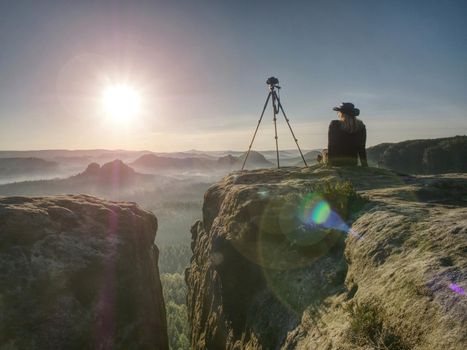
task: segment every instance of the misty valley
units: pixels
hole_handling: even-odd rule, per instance
[[[218,152],[204,152],[196,151],[165,153],[96,150],[88,151],[65,151],[0,151],[0,196],[40,196],[78,194],[85,194],[111,200],[136,202],[141,208],[151,211],[157,216],[158,224],[156,242],[159,249],[159,266],[167,312],[169,343],[173,349],[189,349],[189,330],[186,305],[186,295],[187,289],[184,279],[184,271],[188,267],[191,255],[190,244],[190,227],[196,220],[200,219],[204,193],[214,183],[230,172],[241,169],[244,153],[232,151]],[[275,152],[258,153],[253,151],[248,158],[247,169],[274,167]],[[297,151],[282,151],[281,156],[284,164],[295,165],[302,160]],[[311,164],[318,151],[309,151],[306,156]]]

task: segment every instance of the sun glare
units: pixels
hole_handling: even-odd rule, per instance
[[[113,120],[119,122],[128,121],[140,112],[141,104],[140,96],[137,90],[131,86],[119,84],[109,86],[103,91],[102,98],[102,106],[105,114]]]

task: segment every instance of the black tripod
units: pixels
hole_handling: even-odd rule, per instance
[[[296,144],[302,159],[306,168],[308,166],[299,145],[291,126],[282,106],[280,99],[277,93],[276,88],[278,91],[281,87],[277,85],[280,81],[274,77],[270,77],[266,82],[268,85],[270,91],[268,95],[265,103],[259,120],[248,150],[242,165],[242,171],[244,168],[249,155],[255,138],[264,114],[268,103],[271,98],[273,110],[273,117],[275,133],[276,152],[277,160],[277,167],[280,168],[279,151],[278,147],[277,124],[277,114],[281,111],[286,121],[291,133],[294,140]]]

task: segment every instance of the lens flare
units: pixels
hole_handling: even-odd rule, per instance
[[[299,216],[304,224],[311,226],[328,229],[332,229],[341,231],[350,234],[360,240],[361,236],[349,227],[345,222],[331,207],[330,203],[316,193],[311,193],[305,196],[300,207],[300,211]]]
[[[302,222],[309,225],[315,223],[312,219],[312,215],[317,204],[322,201],[321,197],[317,194],[313,193],[308,193],[303,199],[299,209],[299,216]]]
[[[330,206],[326,201],[322,200],[321,199],[314,207],[311,214],[311,218],[313,222],[319,225],[321,225],[327,222],[331,214],[331,210]]]
[[[263,188],[262,188],[257,192],[259,196],[259,197],[263,199],[268,197],[269,195],[269,191],[267,189]]]
[[[460,295],[464,296],[465,294],[465,290],[460,286],[454,283],[452,283],[449,285],[449,289],[450,289],[454,292]]]

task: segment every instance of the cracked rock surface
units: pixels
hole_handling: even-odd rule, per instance
[[[85,195],[66,195],[46,197],[0,197],[0,348],[8,349],[168,349],[165,309],[157,264],[158,250],[154,243],[157,227],[157,219],[153,214],[143,210],[134,203],[108,201]]]
[[[186,274],[188,289],[188,309],[192,332],[191,345],[195,349],[467,349],[466,329],[467,323],[466,279],[467,274],[467,177],[464,173],[414,177],[376,168],[338,168],[314,166],[307,169],[289,168],[237,172],[229,175],[209,189],[204,197],[203,218],[191,228],[193,256]],[[293,193],[305,197],[317,186],[349,180],[356,191],[366,202],[343,219],[354,234],[343,232],[344,223],[324,232],[308,227],[293,218],[300,209],[292,207],[288,199]]]

